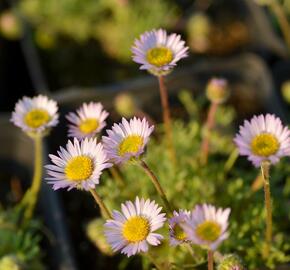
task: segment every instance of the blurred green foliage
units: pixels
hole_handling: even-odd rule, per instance
[[[191,120],[187,123],[177,119],[173,124],[175,148],[177,152],[178,162],[176,167],[172,166],[166,150],[166,144],[163,136],[157,135],[163,133],[163,126],[157,126],[157,131],[153,132],[156,137],[151,138],[147,151],[144,156],[146,161],[159,178],[161,183],[164,188],[169,199],[176,209],[180,208],[191,209],[197,204],[204,203],[211,203],[220,207],[230,207],[232,211],[230,217],[230,236],[222,245],[220,250],[223,254],[235,252],[243,258],[248,269],[257,269],[257,267],[266,266],[272,269],[276,269],[277,265],[290,261],[290,234],[288,226],[290,217],[289,211],[290,179],[290,168],[288,164],[289,160],[284,159],[276,166],[272,168],[271,179],[271,187],[273,199],[273,208],[274,238],[270,256],[264,260],[262,253],[264,242],[265,221],[264,200],[264,195],[261,184],[256,187],[257,177],[260,172],[256,169],[243,157],[239,158],[235,161],[235,147],[233,143],[233,135],[237,129],[234,125],[235,113],[233,108],[224,106],[219,107],[216,117],[216,127],[210,134],[210,155],[208,164],[203,167],[200,163],[200,146],[204,131],[202,121],[205,112],[201,106],[205,100],[193,100],[188,92],[182,92],[180,98],[187,110]],[[101,185],[97,187],[98,191],[104,199],[106,204],[112,209],[120,210],[120,204],[127,200],[134,200],[136,196],[154,199],[160,204],[162,203],[148,177],[140,167],[133,163],[129,163],[121,167],[125,183],[124,187],[118,186],[115,180],[110,177],[108,172],[101,180]],[[204,251],[197,247],[193,246],[194,256],[190,255],[186,246],[171,248],[166,241],[161,247],[152,248],[152,254],[166,267],[169,261],[173,269],[189,269],[205,269],[206,255]],[[168,240],[168,226],[162,230]],[[148,266],[148,262],[144,259],[144,270]]]
[[[41,47],[47,48],[55,45],[55,39],[62,36],[68,37],[80,43],[93,39],[99,41],[102,45],[104,50],[112,57],[120,61],[125,62],[129,61],[131,57],[131,53],[130,49],[134,39],[143,32],[149,29],[161,27],[170,27],[176,21],[177,15],[177,8],[172,2],[164,0],[147,0],[145,1],[131,0],[52,0],[23,0],[19,2],[18,8],[20,12],[34,27],[36,31],[36,40]]]
[[[40,245],[41,238],[39,232],[41,225],[38,221],[32,220],[27,224],[21,224],[21,212],[17,207],[6,210],[0,208],[0,241],[1,239],[0,248],[0,270],[22,270],[26,269],[33,270],[40,270],[44,269],[40,259],[42,259]]]

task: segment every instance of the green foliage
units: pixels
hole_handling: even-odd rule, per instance
[[[41,261],[40,241],[41,239],[38,232],[39,232],[40,224],[32,219],[25,227],[20,224],[21,217],[20,219],[21,214],[16,207],[9,210],[0,209],[0,239],[1,243],[0,248],[0,265],[4,267],[4,265],[11,265],[13,262],[20,267],[14,269],[19,269],[42,270],[43,268]]]
[[[160,0],[149,0],[143,1],[133,0],[129,1],[125,0],[46,0],[20,0],[19,11],[33,24],[37,31],[37,40],[42,47],[46,47],[47,36],[55,37],[60,36],[65,36],[69,37],[77,42],[84,42],[90,39],[96,39],[103,45],[103,49],[111,56],[121,61],[126,62],[131,58],[131,47],[134,39],[141,33],[152,28],[165,27],[169,27],[176,20],[176,9],[174,5],[168,1]],[[41,39],[44,34],[45,38]],[[44,40],[44,44],[40,43]]]
[[[264,260],[262,253],[264,242],[265,221],[264,200],[264,195],[261,187],[257,190],[251,186],[260,172],[256,169],[243,157],[239,158],[235,161],[235,147],[233,143],[233,135],[235,131],[234,121],[235,115],[233,108],[227,107],[219,107],[216,116],[216,127],[210,134],[210,153],[208,164],[203,166],[200,162],[200,147],[203,135],[205,131],[201,120],[205,118],[200,104],[204,101],[196,102],[192,99],[188,100],[189,96],[187,92],[181,92],[181,100],[186,101],[185,106],[191,116],[188,124],[178,119],[173,124],[175,149],[177,153],[177,165],[173,166],[169,159],[165,141],[163,136],[157,136],[151,139],[144,157],[146,161],[158,177],[170,201],[176,209],[182,208],[192,209],[196,203],[212,203],[220,207],[228,207],[232,209],[230,217],[230,236],[222,245],[220,249],[222,253],[236,253],[243,258],[248,269],[255,269],[264,265],[275,270],[277,265],[290,261],[290,235],[287,226],[290,216],[286,206],[289,204],[290,184],[288,160],[284,159],[276,166],[271,169],[271,188],[274,204],[273,218],[274,230],[274,238],[270,256]],[[154,199],[160,204],[162,204],[149,178],[136,163],[129,163],[121,167],[125,184],[123,188],[118,187],[115,181],[107,174],[103,177],[98,190],[108,206],[112,209],[120,209],[120,204],[127,200],[133,200],[136,196]],[[174,269],[185,269],[184,265],[188,265],[190,269],[200,269],[196,265],[202,266],[206,259],[206,253],[197,247],[193,247],[195,255],[192,257],[185,246],[170,248],[167,242],[157,248],[152,248],[152,252],[161,263],[166,265],[169,261]],[[157,126],[157,131],[153,134],[163,134],[163,126]],[[168,228],[164,228],[163,233],[168,239]]]

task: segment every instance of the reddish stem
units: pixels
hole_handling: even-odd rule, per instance
[[[207,120],[205,126],[206,130],[206,133],[203,139],[201,149],[202,159],[202,163],[205,164],[206,164],[208,160],[209,144],[209,140],[210,136],[209,135],[212,128],[214,127],[215,123],[215,115],[218,107],[218,103],[211,103],[208,113]]]

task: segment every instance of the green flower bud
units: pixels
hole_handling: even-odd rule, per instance
[[[88,237],[102,253],[106,255],[111,256],[113,255],[113,252],[109,244],[107,243],[104,232],[104,223],[105,221],[101,218],[96,218],[89,222],[86,227],[86,233]]]
[[[228,254],[223,257],[217,268],[217,270],[246,270],[246,269],[240,257],[235,254]]]
[[[228,98],[230,93],[228,85],[227,80],[220,78],[212,78],[208,83],[206,87],[206,95],[207,97],[211,102],[220,104],[225,102]]]
[[[134,115],[136,110],[136,106],[133,98],[130,94],[126,93],[122,93],[118,95],[117,96],[114,101],[115,108],[116,110],[120,115],[128,118],[133,116]]]
[[[283,83],[281,87],[281,89],[282,95],[285,101],[290,104],[290,81],[287,81]]]

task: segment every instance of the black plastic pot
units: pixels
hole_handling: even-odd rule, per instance
[[[43,221],[47,231],[51,237],[44,242],[47,249],[44,253],[44,257],[45,265],[51,269],[75,270],[76,268],[72,251],[70,247],[70,243],[65,225],[65,218],[63,214],[62,205],[56,193],[45,183],[43,183],[41,189],[37,214]],[[1,129],[0,138],[1,143],[0,154],[0,163],[1,175],[6,174],[21,180],[21,185],[24,189],[28,187],[32,177],[33,169],[33,144],[32,140],[9,122],[10,115],[2,114],[0,116],[0,125]],[[46,141],[44,143],[44,163],[47,163]],[[3,190],[4,194],[2,194],[7,196],[7,190]],[[5,186],[4,182],[1,187]]]

